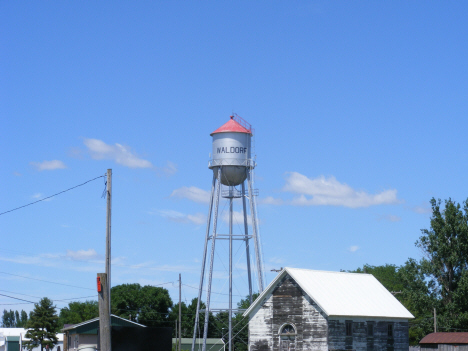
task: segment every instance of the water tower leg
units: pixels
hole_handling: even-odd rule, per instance
[[[212,209],[215,190],[215,186],[217,177],[215,172],[213,172],[213,176],[209,206],[208,216],[207,221],[207,225],[205,241],[203,255],[201,272],[199,288],[197,304],[195,321],[193,335],[192,347],[192,351],[195,351],[196,335],[199,319],[199,312],[203,286],[204,277],[206,262],[207,249],[209,238],[211,219]]]
[[[210,267],[209,271],[207,296],[205,316],[204,326],[203,341],[203,346],[202,351],[206,351],[206,342],[208,329],[209,315],[210,304],[212,279],[214,259],[215,246],[217,234],[216,235],[217,227],[218,213],[220,192],[220,188],[221,182],[220,182],[222,171],[222,167],[219,167],[217,172],[216,195],[216,199],[214,211],[213,225],[212,238],[211,237],[212,243],[210,255]]]
[[[260,250],[258,238],[257,225],[257,217],[255,209],[255,202],[254,204],[255,199],[253,191],[252,168],[249,168],[247,176],[248,182],[249,191],[251,216],[252,220],[253,239],[254,239],[255,252],[257,267],[258,281],[258,285],[259,293],[263,292],[263,273],[261,259],[260,254]]]
[[[232,268],[233,236],[232,238],[233,233],[232,229],[233,225],[233,198],[231,195],[230,199],[229,214],[229,314],[228,318],[229,328],[229,351],[232,351]]]
[[[248,227],[248,217],[246,204],[245,183],[246,182],[242,182],[242,192],[243,210],[244,224],[245,236],[246,252],[247,266],[248,278],[249,294],[249,298],[251,304],[252,302],[252,282],[251,277],[250,256],[249,248]]]

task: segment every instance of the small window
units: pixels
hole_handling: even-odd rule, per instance
[[[295,334],[295,331],[293,326],[291,325],[286,325],[282,328],[281,333],[282,334]]]
[[[285,324],[281,329],[280,334],[281,340],[288,340],[295,341],[296,331],[292,325],[288,324]]]
[[[350,336],[354,335],[352,333],[352,321],[346,321],[346,336]]]
[[[369,337],[373,337],[374,335],[374,326],[373,322],[368,322],[367,325],[367,334]]]
[[[393,337],[393,324],[388,324],[388,337]]]

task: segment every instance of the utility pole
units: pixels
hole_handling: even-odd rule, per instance
[[[437,319],[436,312],[436,308],[434,308],[434,331],[436,334],[437,330]]]
[[[112,169],[107,169],[107,188],[106,192],[107,198],[106,224],[106,265],[105,270],[107,277],[107,285],[108,293],[107,291],[108,299],[108,305],[109,317],[110,319],[111,307],[111,215],[112,193]]]
[[[97,276],[98,305],[99,307],[99,319],[100,351],[111,351],[111,325],[110,320],[109,301],[109,293],[107,281],[107,273],[98,273]]]
[[[181,303],[181,275],[179,272],[179,327],[179,333],[178,331],[179,336],[179,340],[178,351],[181,351],[181,328],[182,320]]]

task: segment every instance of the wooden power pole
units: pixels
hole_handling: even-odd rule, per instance
[[[178,331],[179,336],[179,340],[178,351],[181,351],[181,327],[182,321],[181,304],[181,274],[179,274],[179,327],[178,325],[179,333]]]
[[[106,273],[97,273],[97,279],[98,301],[99,311],[100,351],[111,351],[111,326],[109,304],[109,292]]]
[[[107,275],[108,303],[109,305],[108,309],[109,311],[109,316],[111,312],[111,216],[112,194],[112,169],[107,169],[107,191],[106,195],[107,195],[106,228],[106,264],[105,271]]]

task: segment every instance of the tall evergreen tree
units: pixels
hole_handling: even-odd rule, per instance
[[[58,324],[58,317],[56,312],[56,308],[51,300],[45,297],[41,299],[39,303],[35,304],[35,308],[30,314],[30,318],[27,324],[29,329],[25,336],[31,340],[23,342],[24,345],[29,351],[40,345],[42,351],[43,351],[44,346],[48,345],[52,349],[58,342],[56,335],[59,329]]]
[[[26,327],[28,321],[28,317],[27,313],[23,310],[22,309],[21,314],[20,324],[19,326],[24,328],[25,327]]]
[[[11,310],[9,311],[5,310],[3,311],[2,322],[2,326],[6,328],[12,328],[16,326],[15,316],[15,312]]]

